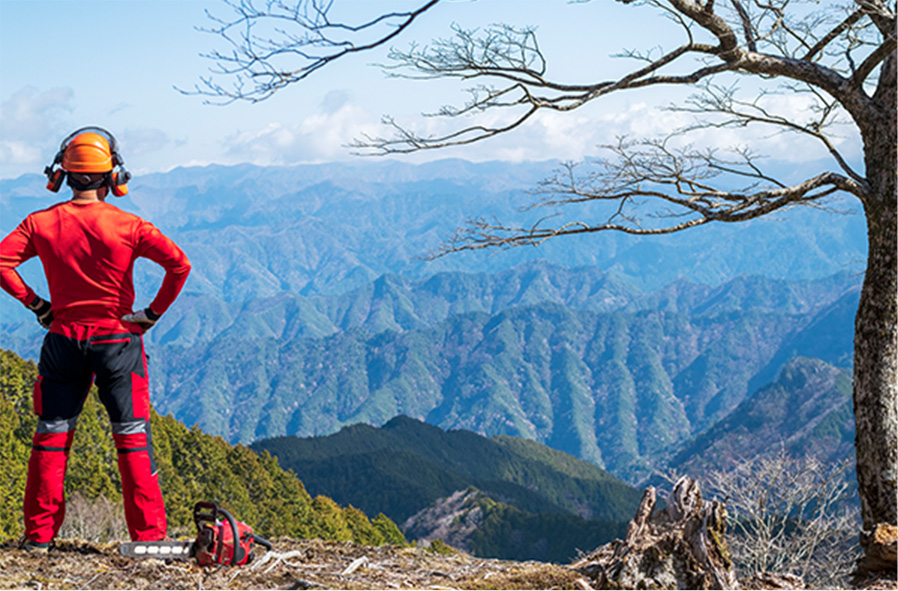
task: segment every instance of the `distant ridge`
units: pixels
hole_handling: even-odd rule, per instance
[[[799,207],[771,218],[734,225],[711,225],[667,236],[640,237],[607,232],[572,240],[549,241],[538,248],[519,248],[491,254],[466,253],[430,261],[421,259],[470,217],[500,218],[525,225],[554,212],[550,209],[521,213],[520,209],[535,200],[530,191],[557,166],[557,162],[519,163],[446,160],[417,165],[388,161],[270,167],[245,165],[181,168],[134,178],[129,196],[114,203],[145,216],[181,244],[194,264],[188,291],[230,303],[271,296],[283,291],[309,295],[339,295],[388,273],[421,279],[442,271],[498,272],[538,258],[566,267],[599,266],[651,291],[682,277],[715,286],[741,275],[765,275],[776,278],[813,279],[843,271],[862,271],[867,245],[863,215],[840,216]],[[64,197],[49,196],[39,175],[26,175],[13,180],[0,180],[1,231],[5,234],[28,213]],[[159,277],[153,268],[138,266],[137,291],[155,284]],[[585,222],[605,217],[588,204],[580,212]],[[850,210],[850,202],[836,206]]]
[[[796,358],[785,365],[775,380],[756,391],[726,417],[686,445],[668,462],[682,472],[698,476],[708,469],[727,470],[740,461],[761,457],[772,457],[782,451],[793,457],[813,456],[828,464],[854,459],[854,419],[852,407],[851,371],[828,364],[818,359]]]
[[[445,430],[405,416],[397,416],[379,428],[361,424],[345,427],[335,434],[323,437],[301,438],[290,436],[263,440],[253,443],[250,448],[257,451],[267,451],[278,458],[280,465],[297,473],[313,495],[326,489],[330,498],[361,508],[376,507],[398,523],[440,498],[470,486],[516,507],[534,513],[573,514],[587,519],[629,521],[640,499],[640,492],[594,465],[535,442],[507,436],[488,438],[466,430]]]
[[[406,523],[416,538],[446,536],[460,547],[486,557],[564,561],[575,557],[577,549],[599,545],[621,536],[641,497],[640,492],[595,466],[535,442],[507,436],[488,438],[466,430],[444,430],[401,415],[379,428],[361,424],[345,427],[333,435],[313,438],[281,437],[252,443],[251,449],[273,454],[281,465],[299,475],[312,494],[324,494],[340,503],[366,510],[375,507],[399,524],[416,515],[416,519]],[[467,518],[469,526],[464,537],[449,531],[428,534],[433,525],[423,516],[427,509],[444,505],[447,497],[456,497],[466,490],[463,507],[449,521]],[[519,532],[509,538],[510,530]]]

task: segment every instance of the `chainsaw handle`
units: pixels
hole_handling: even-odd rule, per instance
[[[254,533],[251,535],[255,542],[265,547],[268,551],[272,550],[273,545],[269,541]]]
[[[214,524],[219,510],[218,506],[214,503],[202,501],[195,503],[194,510],[194,520],[198,529],[200,529],[204,521]]]
[[[224,516],[231,527],[233,548],[230,565],[233,565],[242,562],[245,556],[245,551],[240,543],[239,534],[235,519],[233,517],[229,512],[221,508],[218,508],[218,513]],[[224,541],[222,536],[219,542],[219,548],[221,549]]]

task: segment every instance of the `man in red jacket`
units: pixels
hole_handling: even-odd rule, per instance
[[[57,192],[64,178],[72,189],[72,199],[31,214],[0,243],[0,287],[36,314],[41,325],[49,329],[41,350],[38,379],[34,387],[34,411],[39,417],[30,457],[24,503],[25,548],[44,552],[59,531],[65,513],[64,476],[79,414],[92,383],[96,383],[100,399],[109,415],[118,458],[127,526],[133,541],[154,541],[166,538],[167,522],[152,449],[148,379],[142,336],[174,302],[189,275],[190,263],[182,251],[149,222],[105,202],[108,194],[125,195],[130,174],[124,170],[114,137],[101,128],[83,128],[66,137],[53,163],[45,171],[49,177],[48,189]],[[145,257],[164,267],[166,273],[156,296],[146,308],[134,311],[133,264],[138,257]],[[40,259],[48,282],[50,301],[43,300],[22,279],[15,267],[36,256]]]

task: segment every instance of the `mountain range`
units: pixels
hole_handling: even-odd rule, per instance
[[[640,498],[640,493],[596,466],[529,440],[501,435],[487,438],[466,430],[444,430],[400,415],[378,428],[363,424],[348,426],[333,435],[303,438],[292,436],[261,440],[250,446],[254,451],[273,454],[281,465],[300,475],[311,494],[325,495],[369,513],[381,511],[401,525],[404,535],[421,543],[438,539],[478,556],[524,560],[568,562],[580,551],[622,536]],[[748,460],[777,458],[783,449],[795,458],[812,458],[829,466],[853,458],[854,423],[851,408],[850,372],[815,359],[798,358],[785,365],[775,380],[750,395],[744,402],[709,429],[678,447],[678,452],[659,464],[649,483],[666,491],[673,485],[662,474],[687,474],[701,482],[708,471],[742,470]],[[843,474],[852,489],[854,480],[851,469]],[[858,503],[853,492],[852,507]]]
[[[471,163],[450,160],[415,166],[393,162],[264,168],[250,166],[187,168],[135,178],[130,196],[116,203],[150,219],[184,247],[195,267],[183,295],[147,337],[156,408],[236,443],[283,435],[328,435],[357,422],[381,425],[400,413],[445,428],[530,438],[589,461],[633,483],[645,478],[657,461],[722,419],[796,356],[814,357],[843,368],[849,365],[859,277],[851,272],[864,259],[863,218],[798,208],[773,219],[652,238],[605,234],[485,255],[470,253],[428,261],[421,259],[468,216],[513,217],[532,200],[529,192],[557,163]],[[6,233],[21,216],[50,203],[39,176],[0,181],[1,229]],[[42,334],[29,312],[8,298],[2,301],[2,343],[27,358],[36,359]],[[149,263],[137,267],[138,302],[150,299],[159,280],[159,270]],[[40,265],[26,262],[21,272],[40,289]]]
[[[240,302],[289,292],[303,295],[338,294],[360,287],[387,273],[420,279],[445,271],[493,273],[539,258],[564,267],[600,266],[652,291],[682,277],[713,286],[744,274],[799,280],[819,278],[843,271],[862,271],[866,248],[864,219],[849,203],[836,201],[830,206],[848,212],[839,216],[810,208],[796,208],[773,216],[735,225],[711,225],[677,234],[643,237],[606,232],[578,239],[549,241],[537,248],[518,248],[489,254],[463,253],[434,260],[424,259],[469,218],[501,219],[526,225],[557,212],[551,209],[521,210],[538,200],[531,191],[560,164],[556,162],[518,163],[447,160],[418,165],[387,161],[281,167],[219,166],[183,168],[135,177],[127,198],[112,200],[116,205],[144,216],[177,241],[192,260],[194,269],[186,289],[190,293],[208,295],[225,302]],[[26,175],[0,181],[1,232],[8,233],[26,214],[62,198],[47,193],[43,176]],[[136,267],[138,292],[149,298],[161,275],[154,265],[140,261]],[[595,219],[603,213],[586,204],[576,214],[583,220]],[[40,284],[40,265],[23,266],[28,278]]]
[[[293,436],[258,441],[250,449],[276,456],[280,465],[300,475],[311,494],[326,490],[331,497],[366,512],[372,507],[401,524],[407,537],[421,543],[438,539],[482,557],[568,562],[580,551],[595,547],[622,535],[639,502],[642,493],[594,465],[532,441],[506,436],[487,438],[466,430],[444,430],[400,415],[379,428],[358,424],[343,428],[338,433],[323,437],[301,438]],[[436,525],[435,510],[446,523],[442,528]]]

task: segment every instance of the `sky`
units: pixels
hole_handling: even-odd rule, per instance
[[[90,124],[106,128],[116,137],[127,168],[136,174],[212,164],[285,165],[358,159],[346,145],[362,135],[385,135],[381,120],[386,114],[417,130],[444,131],[454,122],[422,115],[448,104],[461,106],[467,98],[465,83],[388,78],[375,64],[384,62],[386,50],[353,56],[321,70],[302,83],[285,88],[265,102],[209,105],[203,97],[178,91],[192,90],[216,63],[202,55],[227,48],[219,37],[199,29],[213,25],[206,12],[227,19],[231,9],[220,0],[0,0],[0,179],[41,172],[58,150],[60,141],[73,130]],[[624,49],[667,42],[671,48],[677,39],[675,26],[652,12],[615,2],[570,2],[563,0],[449,0],[425,16],[392,44],[400,49],[450,35],[450,26],[481,27],[497,22],[535,26],[553,77],[568,82],[595,82],[621,70],[622,60],[609,57]],[[571,113],[545,113],[508,136],[468,146],[405,156],[409,162],[451,157],[473,160],[578,160],[597,153],[599,145],[619,135],[659,135],[684,123],[682,114],[659,111],[658,107],[685,98],[682,89],[615,97]],[[419,4],[408,0],[337,0],[338,7],[351,19],[366,11],[406,8]],[[730,141],[723,132],[714,141]]]

